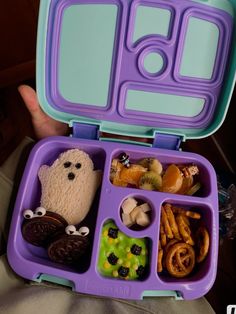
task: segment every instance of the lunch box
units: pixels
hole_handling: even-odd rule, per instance
[[[19,189],[13,214],[8,244],[8,260],[14,271],[24,278],[39,282],[45,281],[71,287],[73,291],[88,294],[127,299],[140,299],[157,296],[169,296],[187,300],[199,298],[209,291],[215,280],[217,268],[219,233],[217,180],[214,168],[206,159],[197,154],[181,151],[180,146],[182,141],[206,137],[215,132],[223,122],[230,102],[235,80],[236,55],[235,44],[235,0],[90,0],[41,0],[39,18],[37,52],[37,92],[42,109],[54,119],[67,123],[72,129],[71,136],[49,137],[37,143],[30,154]],[[102,182],[91,208],[94,224],[92,231],[92,250],[80,270],[52,262],[44,249],[27,243],[22,237],[21,226],[24,218],[22,212],[28,208],[33,209],[40,205],[41,187],[38,177],[39,166],[52,164],[59,154],[71,148],[78,148],[87,152],[93,161],[96,169],[101,169],[103,173]],[[206,260],[187,278],[175,278],[157,273],[158,249],[160,226],[161,207],[165,202],[199,212],[209,232],[210,238],[210,248]],[[165,166],[172,164],[193,164],[199,167],[199,180],[202,186],[200,192],[192,196],[115,186],[109,179],[112,160],[123,152],[128,155],[131,163],[148,156],[156,158]],[[148,273],[143,280],[128,280],[105,277],[98,271],[98,261],[103,225],[112,220],[121,232],[132,238],[145,238],[148,242]],[[124,225],[121,218],[121,203],[130,196],[149,204],[151,208],[151,224],[141,230],[133,230]]]

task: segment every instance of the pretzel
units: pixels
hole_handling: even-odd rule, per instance
[[[182,208],[172,206],[172,209],[173,213],[177,214],[181,214],[191,218],[194,219],[201,219],[201,215],[199,213],[191,211],[186,210]]]
[[[180,278],[184,277],[191,273],[195,264],[195,254],[194,250],[191,246],[186,243],[177,243],[170,247],[166,257],[166,266],[168,271],[171,275],[175,277]]]
[[[182,214],[178,214],[176,218],[176,220],[179,230],[180,233],[183,238],[184,242],[188,243],[186,244],[194,245],[194,242],[191,236],[191,232],[190,228],[186,223],[184,219]]]
[[[208,232],[205,227],[199,227],[196,233],[196,237],[197,245],[196,243],[197,249],[197,255],[196,259],[197,263],[199,263],[203,261],[206,257],[209,249],[209,243],[210,241]]]
[[[164,231],[165,231],[167,237],[171,239],[174,237],[172,231],[168,220],[167,215],[163,206],[162,205],[161,212],[161,221],[164,227]]]
[[[194,219],[201,219],[201,215],[199,213],[190,211],[186,211],[185,214],[186,216],[191,218]]]
[[[164,268],[166,268],[166,256],[168,252],[172,245],[173,245],[179,242],[178,240],[174,238],[175,239],[171,239],[164,248],[163,253],[163,258],[162,263]]]
[[[173,213],[171,207],[171,205],[169,204],[165,204],[164,208],[166,212],[167,218],[169,222],[171,229],[174,235],[174,239],[175,238],[179,240],[181,240],[182,239],[179,233],[178,227]]]
[[[189,219],[186,215],[182,215],[182,217],[185,223],[190,227],[190,223]]]
[[[162,263],[163,253],[163,249],[158,249],[158,261],[157,268],[157,272],[162,272],[163,268]]]
[[[196,262],[199,263],[205,259],[209,250],[209,235],[207,229],[203,227],[199,227],[196,233],[196,237],[194,242],[189,218],[197,220],[201,219],[201,215],[197,212],[186,210],[184,208],[172,206],[173,205],[167,203],[161,207],[160,237],[158,248],[158,256],[157,271],[162,272],[164,267],[170,275],[179,278],[186,276],[191,272]]]
[[[164,233],[164,228],[162,222],[161,222],[160,226],[160,230],[161,244],[163,247],[165,246],[167,242],[167,238],[165,232]]]
[[[166,255],[171,247],[172,246],[177,243],[180,242],[176,239],[171,239],[167,244],[164,249],[164,252]]]

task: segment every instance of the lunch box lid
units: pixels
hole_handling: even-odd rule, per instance
[[[52,0],[50,1],[41,1],[39,18],[37,50],[37,89],[40,105],[47,114],[57,120],[65,122],[72,126],[75,122],[100,126],[100,131],[116,134],[152,138],[156,132],[179,136],[183,139],[195,139],[208,136],[217,130],[223,122],[229,105],[235,83],[236,63],[236,39],[234,22],[236,5],[236,0],[197,0],[193,1],[185,0],[71,0]]]

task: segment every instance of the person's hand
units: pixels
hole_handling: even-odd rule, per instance
[[[68,125],[64,123],[55,120],[45,114],[40,107],[37,97],[36,92],[30,86],[24,85],[18,86],[18,90],[23,99],[25,104],[31,115],[32,119],[32,123],[34,128],[35,134],[38,139],[41,139],[49,136],[53,136],[64,135],[68,134]]]

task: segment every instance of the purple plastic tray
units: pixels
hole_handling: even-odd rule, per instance
[[[38,143],[31,152],[20,187],[12,219],[8,245],[8,257],[10,264],[16,273],[27,279],[36,280],[43,274],[60,278],[72,282],[74,292],[129,299],[141,299],[145,291],[153,294],[149,291],[168,290],[178,291],[184,299],[193,299],[198,298],[206,294],[214,283],[217,268],[218,246],[218,205],[216,177],[214,169],[208,161],[199,155],[183,152],[141,147],[138,146],[61,137],[52,137]],[[41,187],[37,174],[41,165],[45,164],[50,165],[58,156],[62,152],[72,148],[78,148],[87,152],[95,163],[95,169],[103,169],[103,180],[99,191],[91,209],[90,214],[95,223],[91,231],[93,238],[92,252],[83,266],[78,270],[52,262],[48,258],[45,250],[28,244],[22,237],[21,228],[23,217],[22,212],[28,208],[34,209],[38,206],[40,201]],[[195,209],[201,213],[204,222],[209,231],[210,237],[210,249],[206,260],[196,268],[192,275],[184,279],[177,279],[157,274],[158,247],[160,216],[160,208],[165,201],[189,209]],[[158,158],[165,165],[172,163],[181,164],[193,163],[199,166],[200,172],[200,181],[203,187],[200,196],[188,196],[135,189],[118,187],[112,185],[109,179],[110,167],[112,159],[118,156],[122,151],[128,152],[131,160],[135,161],[141,158],[150,156]],[[104,224],[109,219],[113,220],[120,230],[129,236],[134,238],[145,237],[149,240],[150,247],[149,262],[149,273],[146,279],[141,281],[129,281],[104,277],[98,272],[97,261],[99,252],[101,231]],[[126,227],[122,222],[120,215],[120,208],[122,201],[130,196],[149,202],[152,208],[152,220],[150,226],[141,231],[134,231]]]
[[[98,107],[96,103],[87,105],[82,103],[74,103],[62,97],[58,84],[59,70],[59,56],[61,41],[61,31],[64,13],[68,7],[78,4],[86,4],[86,0],[71,0],[65,1],[51,0],[48,22],[48,32],[46,42],[46,71],[45,83],[46,97],[50,105],[56,110],[97,120],[105,120],[120,123],[146,126],[170,128],[207,128],[211,123],[217,108],[217,103],[223,82],[231,38],[233,18],[227,13],[222,10],[203,4],[192,1],[184,0],[167,1],[159,0],[136,0],[132,1],[122,0],[110,0],[93,1],[89,3],[111,4],[118,5],[118,16],[115,34],[115,45],[113,53],[111,73],[106,107]],[[188,22],[191,17],[211,22],[219,29],[219,39],[211,78],[207,79],[180,75],[180,68]],[[178,96],[192,97],[204,99],[204,105],[202,111],[195,116],[175,115],[132,110],[125,107],[128,90],[166,94]],[[139,5],[168,10],[171,15],[168,36],[148,35],[133,44],[131,39],[134,29],[134,22],[136,10]],[[164,66],[158,75],[152,75],[145,72],[142,65],[144,56],[151,51],[156,51],[163,56]]]

